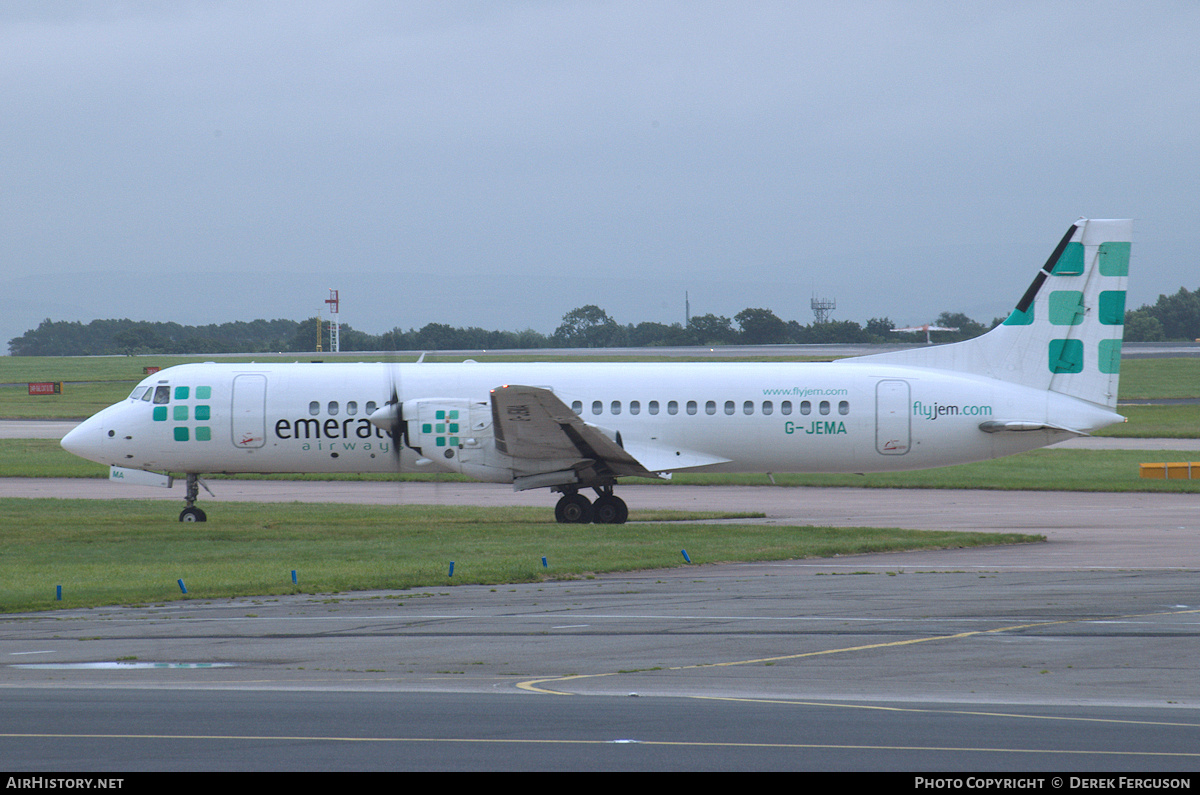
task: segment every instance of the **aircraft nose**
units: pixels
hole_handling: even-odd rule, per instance
[[[94,416],[77,426],[66,434],[60,442],[61,446],[70,453],[85,459],[102,463],[102,449],[104,438],[103,424]]]

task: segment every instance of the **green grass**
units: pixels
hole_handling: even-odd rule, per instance
[[[1139,478],[1139,463],[1174,461],[1200,461],[1200,451],[1155,451],[1042,449],[994,460],[927,470],[859,475],[815,474],[773,474],[777,486],[1026,490],[1184,492],[1200,492],[1200,480],[1157,481]],[[0,471],[11,477],[108,477],[108,467],[79,459],[63,450],[55,440],[0,440]],[[669,482],[628,479],[624,481],[668,485],[771,485],[766,474],[727,475],[678,473]],[[250,479],[395,481],[396,475],[313,475],[237,476]],[[470,482],[463,476],[406,474],[405,480]],[[208,476],[206,480],[219,481],[223,476]]]
[[[1200,438],[1200,405],[1185,404],[1181,405],[1152,406],[1146,405],[1122,405],[1116,410],[1129,421],[1110,426],[1096,433],[1095,436],[1129,438]]]
[[[63,450],[57,440],[47,439],[0,439],[0,472],[5,477],[79,477],[108,478],[109,467],[79,458]]]
[[[545,510],[525,508],[472,508],[223,503],[219,520],[184,525],[165,515],[160,504],[142,501],[2,499],[0,503],[0,610],[9,612],[85,606],[257,595],[403,589],[458,584],[496,584],[579,577],[594,573],[683,566],[683,548],[695,563],[775,560],[915,549],[936,549],[1045,541],[1041,536],[854,528],[783,527],[760,525],[636,524],[600,526],[558,525]],[[63,586],[63,602],[54,601],[56,585]],[[176,584],[183,578],[189,593],[184,598]],[[299,586],[291,585],[290,570],[298,571]],[[449,561],[455,562],[454,578],[448,576]]]
[[[1014,490],[1057,491],[1153,492],[1200,492],[1200,480],[1153,480],[1139,478],[1139,464],[1154,462],[1200,461],[1200,451],[1074,450],[1042,449],[983,462],[909,472],[873,473],[862,475],[816,474],[774,474],[773,478],[778,486]],[[722,475],[676,474],[672,482],[697,485],[769,485],[767,475]]]
[[[1121,361],[1120,400],[1168,398],[1200,398],[1200,358],[1146,358],[1142,359],[1126,359]]]
[[[1024,490],[1188,492],[1200,491],[1200,481],[1158,481],[1139,478],[1139,463],[1171,461],[1200,461],[1199,451],[1078,450],[1042,449],[984,462],[908,472],[853,474],[773,474],[776,486]],[[108,478],[108,467],[80,459],[64,451],[55,440],[0,440],[0,470],[6,477],[77,477]],[[772,485],[767,474],[699,474],[677,473],[670,482],[630,479],[622,482],[662,485]],[[237,478],[327,481],[390,481],[398,478],[391,474],[310,474],[306,475],[244,475]],[[468,478],[452,475],[405,474],[403,480],[469,482]],[[205,476],[209,481],[221,481],[225,476]]]
[[[30,396],[25,385],[17,386],[0,386],[0,416],[4,419],[77,419],[87,417],[128,396],[135,382],[99,382],[95,383],[69,383],[63,386],[63,394]]]
[[[148,366],[168,367],[178,364],[211,360],[212,357],[196,356],[16,357],[0,357],[0,385],[8,384],[12,386],[0,386],[0,418],[42,418],[46,419],[86,417],[128,396],[134,385],[145,377],[144,368]],[[274,355],[259,354],[240,357],[220,357],[221,362],[307,361],[320,356]],[[29,396],[26,383],[43,381],[65,381],[62,394]]]
[[[18,383],[32,381],[117,381],[135,383],[145,377],[144,368],[150,366],[164,368],[179,364],[210,361],[225,363],[248,362],[304,362],[322,359],[322,354],[316,353],[254,354],[216,357],[200,355],[192,356],[147,355],[137,356],[57,357],[0,357],[0,383]],[[383,361],[414,361],[418,354],[399,354],[378,358]],[[338,360],[353,361],[358,359],[344,357]]]

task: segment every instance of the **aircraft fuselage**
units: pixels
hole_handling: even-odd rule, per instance
[[[136,469],[231,473],[461,471],[473,448],[487,445],[491,433],[490,390],[514,382],[548,389],[586,422],[618,435],[625,449],[653,450],[654,471],[694,470],[720,472],[872,472],[916,469],[988,459],[1051,444],[1074,434],[1060,429],[998,434],[981,430],[983,423],[1003,418],[1086,432],[1120,419],[1114,412],[1081,400],[984,377],[876,364],[828,363],[362,364],[197,364],[172,367],[144,379],[130,398],[95,415],[63,442],[68,449],[100,462]],[[386,402],[394,384],[405,406],[462,406],[463,414],[453,433],[430,427],[424,443],[417,444],[420,418],[410,414],[410,446],[402,445],[397,463],[395,440],[368,417]],[[467,473],[479,479],[511,483],[514,475],[502,465]]]

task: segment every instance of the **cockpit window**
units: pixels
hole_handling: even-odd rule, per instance
[[[150,391],[148,386],[137,386],[129,396],[129,400],[137,400],[141,399]]]
[[[159,385],[154,389],[153,404],[168,404],[170,400],[170,387],[166,385]]]

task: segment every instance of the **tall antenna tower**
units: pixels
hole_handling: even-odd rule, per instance
[[[829,322],[829,312],[836,308],[836,299],[820,299],[815,296],[811,298],[810,306],[815,316],[815,323],[822,324]]]
[[[331,288],[329,289],[330,297],[324,301],[329,307],[330,316],[329,327],[329,351],[335,353],[340,351],[340,328],[338,316],[339,312],[339,304],[338,291]]]

